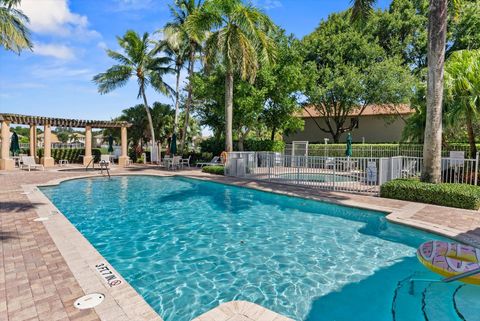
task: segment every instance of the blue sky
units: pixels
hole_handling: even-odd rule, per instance
[[[19,56],[0,48],[0,112],[87,119],[110,119],[119,115],[121,110],[139,103],[136,97],[136,82],[132,81],[126,86],[106,95],[100,95],[91,80],[94,75],[107,69],[113,63],[104,52],[104,48],[118,49],[115,36],[124,34],[126,30],[133,29],[139,32],[152,32],[161,28],[170,19],[168,5],[173,0],[22,0],[21,9],[30,17],[32,36],[35,45],[34,52],[24,52]],[[343,10],[350,6],[350,0],[253,0],[255,4],[269,14],[275,23],[298,37],[308,34],[324,19],[331,13]],[[147,94],[150,102],[157,101],[170,102],[172,100],[150,90]],[[377,7],[386,7],[390,1],[382,0],[377,2]],[[174,75],[166,79],[173,85]]]

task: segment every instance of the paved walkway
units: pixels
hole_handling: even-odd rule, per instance
[[[37,320],[80,320],[85,321],[107,319],[98,315],[116,315],[114,310],[123,304],[121,300],[116,300],[117,306],[110,311],[92,310],[78,310],[73,307],[73,301],[88,291],[88,285],[79,275],[81,267],[76,268],[77,261],[73,261],[64,248],[59,249],[58,242],[61,231],[46,228],[46,224],[32,220],[42,214],[39,208],[44,205],[32,201],[32,197],[24,193],[23,185],[34,184],[42,184],[53,180],[86,175],[84,171],[78,173],[53,171],[22,172],[18,171],[0,173],[0,320],[16,321]],[[309,188],[249,181],[205,174],[194,171],[182,171],[174,173],[205,179],[281,193],[353,206],[366,207],[390,212],[388,218],[393,221],[440,233],[480,247],[480,212],[455,209],[353,194],[325,192]],[[168,175],[172,173],[150,168],[133,167],[128,169],[116,169],[111,174],[136,174]],[[136,296],[128,288],[124,296]],[[131,320],[131,318],[119,317],[111,320]],[[52,233],[56,233],[57,244],[52,237]],[[208,320],[201,315],[198,320]],[[76,230],[70,226],[73,234]],[[140,296],[138,303],[143,302]]]

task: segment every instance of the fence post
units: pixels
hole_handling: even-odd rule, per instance
[[[336,184],[335,186],[336,178],[336,169],[337,163],[337,159],[335,156],[334,160],[333,173],[333,189],[335,192],[336,188]]]
[[[477,152],[476,156],[475,165],[474,183],[475,187],[478,183],[478,179],[479,163],[479,156],[480,152]]]

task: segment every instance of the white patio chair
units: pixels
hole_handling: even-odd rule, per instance
[[[406,165],[402,168],[401,173],[401,177],[404,178],[408,178],[416,175],[417,160],[407,160]]]
[[[196,164],[197,167],[200,167],[212,165],[219,165],[220,163],[220,158],[219,156],[214,156],[210,162],[201,162]]]
[[[103,153],[100,157],[100,162],[98,163],[105,164],[107,167],[110,166],[110,157],[112,156],[108,155],[103,155]]]
[[[41,164],[36,164],[35,160],[33,156],[22,156],[21,159],[20,169],[28,168],[28,172],[29,171],[33,168],[33,169],[37,169],[42,168],[40,169],[44,170],[44,166]]]
[[[181,158],[180,163],[181,167],[184,167],[186,165],[188,167],[190,167],[190,163],[191,155],[187,158]]]
[[[173,170],[178,169],[181,165],[181,161],[182,157],[180,156],[174,156],[174,157],[170,159],[172,160],[168,162],[168,168],[166,169],[171,169]]]

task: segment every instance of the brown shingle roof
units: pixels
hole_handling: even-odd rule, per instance
[[[405,115],[412,114],[416,111],[406,104],[402,104],[398,105],[367,105],[361,116],[369,116],[380,115],[384,116],[393,115]],[[299,116],[299,117],[303,118],[318,117],[322,117],[314,105],[310,105],[305,107],[309,111],[307,112],[304,108]],[[360,109],[356,109],[348,115],[353,117],[359,115]]]

